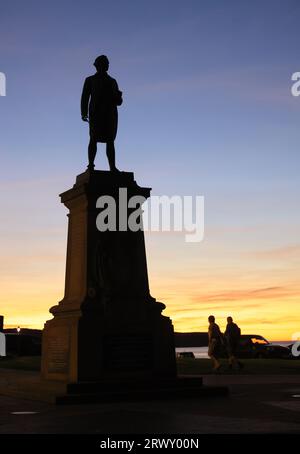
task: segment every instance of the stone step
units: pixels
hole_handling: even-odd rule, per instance
[[[202,385],[203,382],[202,377],[183,377],[185,378],[165,379],[147,379],[149,380],[142,379],[138,380],[136,379],[120,381],[113,380],[109,380],[93,382],[85,382],[71,383],[67,385],[67,394],[98,393],[100,389],[108,392],[123,391],[127,392],[133,390],[158,389],[160,388],[169,389],[185,387],[193,387],[197,388]]]
[[[69,394],[58,396],[56,398],[56,404],[60,405],[73,404],[86,404],[108,402],[130,401],[157,400],[164,400],[182,398],[197,398],[220,397],[228,396],[228,388],[220,386],[192,386],[188,387],[180,386],[181,387],[167,388],[158,388],[121,391],[106,391],[94,393],[87,393]]]

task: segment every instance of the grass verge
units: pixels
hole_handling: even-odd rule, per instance
[[[31,356],[33,357],[27,356],[22,356],[20,357],[0,357],[0,369],[3,368],[12,369],[27,370],[38,371],[40,370],[41,358],[40,356]]]
[[[287,375],[300,374],[300,360],[278,359],[246,359],[241,361],[245,366],[242,371],[235,371],[227,370],[228,364],[227,360],[221,360],[222,368],[222,374],[230,374],[235,373],[247,375]],[[178,372],[181,375],[195,375],[208,374],[212,373],[212,362],[208,359],[199,359],[181,358],[177,360]]]
[[[242,371],[227,371],[228,362],[226,360],[222,360],[221,362],[223,366],[222,374],[230,374],[234,373],[250,375],[287,375],[300,374],[300,360],[263,359],[248,359],[242,361],[245,367]],[[181,375],[199,375],[212,373],[212,365],[210,359],[199,359],[181,358],[177,360],[178,373]],[[31,357],[20,357],[4,358],[0,357],[0,368],[39,371],[40,369],[41,358],[37,356]]]

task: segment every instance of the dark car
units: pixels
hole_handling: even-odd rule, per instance
[[[7,356],[37,356],[41,355],[41,338],[36,336],[31,335],[29,334],[5,333],[6,341],[6,352]]]
[[[193,352],[191,351],[184,351],[186,352],[181,352],[177,353],[177,358],[184,358],[195,359],[195,356]]]
[[[275,345],[267,341],[263,336],[247,334],[248,335],[241,335],[238,345],[237,349],[236,356],[240,358],[277,358],[285,359],[290,357],[290,350],[287,348],[279,345]],[[226,356],[226,352],[224,351],[222,356]]]

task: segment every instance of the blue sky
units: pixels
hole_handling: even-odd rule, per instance
[[[204,194],[206,201],[206,241],[195,251],[171,238],[169,248],[159,236],[148,240],[149,265],[156,289],[155,267],[180,257],[188,274],[192,255],[214,257],[215,263],[227,256],[227,269],[243,268],[251,274],[247,261],[237,265],[229,260],[236,254],[251,253],[299,246],[299,208],[299,132],[300,98],[293,98],[290,93],[292,72],[300,71],[298,31],[300,16],[300,4],[297,0],[158,1],[132,0],[114,1],[12,1],[1,6],[0,27],[0,70],[7,76],[7,97],[0,97],[0,141],[1,163],[0,171],[1,247],[4,263],[11,250],[25,259],[34,249],[37,256],[48,256],[53,252],[57,260],[39,267],[45,280],[49,267],[57,276],[63,275],[65,238],[65,210],[59,205],[58,194],[72,185],[77,174],[86,169],[87,125],[80,121],[79,102],[84,78],[94,72],[92,64],[98,54],[107,54],[110,60],[110,74],[116,78],[123,93],[124,103],[119,110],[119,129],[116,143],[117,163],[122,170],[134,171],[137,181],[142,185],[153,187],[153,194]],[[24,270],[20,264],[20,270],[6,267],[3,271],[10,283],[20,277]],[[98,168],[108,168],[102,147],[96,162]],[[299,269],[298,262],[291,267],[289,276],[295,277]],[[220,256],[216,257],[212,252],[217,244]],[[156,254],[162,254],[165,249],[165,254],[155,261]],[[183,272],[178,264],[177,273]],[[285,274],[286,263],[281,268]]]
[[[206,181],[243,180],[290,179],[291,173],[296,177],[297,169],[289,160],[299,161],[297,150],[299,102],[290,96],[291,73],[299,69],[297,30],[300,8],[297,1],[170,1],[148,2],[143,1],[114,1],[10,2],[2,8],[0,22],[1,70],[7,75],[7,97],[1,99],[0,111],[2,131],[1,140],[5,167],[15,167],[15,175],[19,175],[17,162],[22,163],[21,177],[27,169],[31,175],[39,174],[43,165],[43,174],[67,170],[72,174],[82,169],[86,140],[86,125],[81,124],[78,107],[83,78],[93,72],[92,61],[98,54],[106,53],[111,59],[110,73],[116,77],[124,94],[124,104],[120,110],[120,124],[118,138],[119,162],[124,169],[141,169],[141,175],[158,167],[190,175],[194,173]],[[180,190],[186,190],[186,179],[181,177]],[[217,168],[215,159],[222,160],[221,168]]]

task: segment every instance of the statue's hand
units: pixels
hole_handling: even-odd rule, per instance
[[[89,121],[87,116],[82,116],[82,120],[86,122],[88,122]]]

